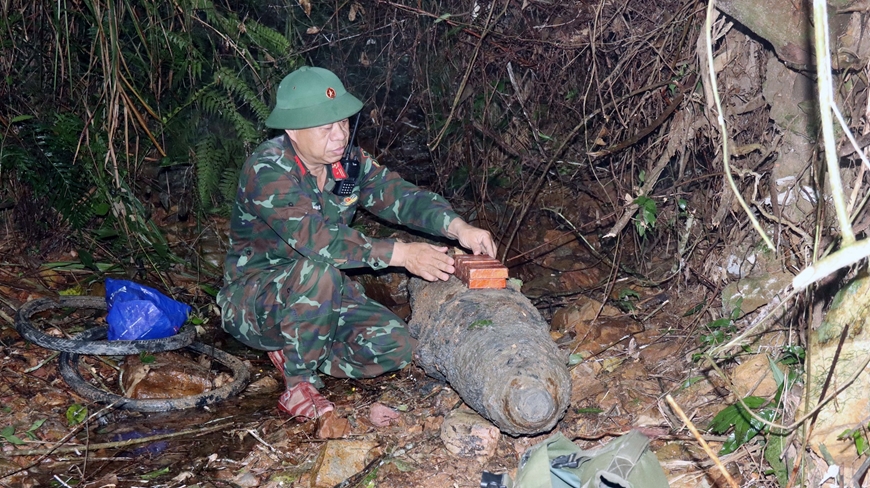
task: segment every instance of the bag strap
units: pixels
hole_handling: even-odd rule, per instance
[[[650,442],[648,438],[636,430],[632,430],[624,436],[623,441],[605,471],[621,478],[624,480],[628,480],[630,473],[638,463],[643,455],[646,451]]]

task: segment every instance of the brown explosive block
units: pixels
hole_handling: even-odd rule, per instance
[[[506,279],[508,276],[508,270],[502,263],[495,259],[484,255],[455,255],[454,260],[455,270],[454,274],[470,288],[475,289],[490,288],[501,289],[506,287]]]
[[[454,265],[456,270],[454,274],[461,280],[467,283],[469,276],[469,269],[490,266],[502,266],[500,262],[488,256],[460,255],[454,257]]]
[[[467,283],[468,289],[502,289],[506,288],[506,279],[502,278],[497,279],[470,279]]]
[[[500,264],[478,263],[473,263],[473,266],[468,266],[464,269],[469,279],[504,279],[508,278],[508,269],[504,266]]]
[[[457,264],[462,264],[468,262],[489,262],[501,264],[498,260],[487,255],[458,254],[453,256],[454,260]]]

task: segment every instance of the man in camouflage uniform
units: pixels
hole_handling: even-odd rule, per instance
[[[361,110],[362,102],[346,91],[337,76],[322,68],[303,67],[286,76],[279,86],[276,106],[265,122],[268,127],[284,130],[284,134],[261,144],[243,165],[230,225],[230,248],[225,264],[225,285],[218,295],[224,329],[250,347],[268,351],[269,358],[284,374],[286,388],[279,400],[279,409],[301,420],[317,418],[335,407],[316,390],[323,385],[318,373],[351,378],[370,377],[405,367],[411,360],[414,341],[408,334],[403,321],[383,306],[366,297],[360,285],[346,277],[340,270],[367,267],[375,270],[397,265],[426,280],[447,280],[454,269],[446,247],[370,238],[349,226],[358,205],[388,221],[432,234],[452,238],[476,254],[495,255],[496,249],[490,233],[465,223],[442,197],[416,187],[380,165],[364,151],[356,147],[351,155],[360,161],[360,173],[350,194],[342,197],[332,192],[337,180],[347,176],[339,162],[350,139],[348,118]]]

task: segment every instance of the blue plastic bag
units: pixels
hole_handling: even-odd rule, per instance
[[[106,319],[108,323],[108,340],[140,340],[164,338],[176,334],[187,319],[191,307],[168,297],[153,288],[130,281],[107,278],[105,284],[108,314]]]

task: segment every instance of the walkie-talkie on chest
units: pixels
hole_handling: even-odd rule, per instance
[[[356,132],[358,127],[359,119],[359,112],[355,120],[353,130],[344,154],[340,161],[332,164],[332,174],[335,184],[332,190],[334,195],[346,197],[352,194],[361,170],[361,165],[358,159],[350,157]]]

